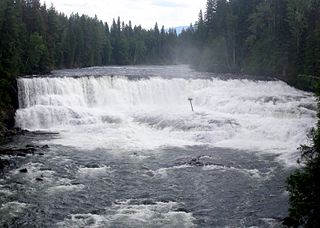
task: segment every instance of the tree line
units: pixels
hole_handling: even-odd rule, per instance
[[[302,80],[306,74],[308,79],[319,76],[320,70],[320,0],[208,0],[204,14],[200,10],[198,21],[179,35],[172,29],[166,30],[155,25],[153,29],[147,30],[139,26],[133,26],[131,22],[125,23],[118,18],[113,20],[112,24],[104,23],[96,17],[89,17],[85,15],[73,14],[69,17],[55,10],[53,6],[48,7],[37,0],[0,0],[0,92],[0,104],[7,105],[8,90],[8,82],[17,75],[25,74],[46,73],[52,69],[65,68],[86,67],[96,65],[162,64],[187,63],[201,70],[217,72],[229,72],[278,76],[280,78],[297,86],[308,88],[312,87],[313,83],[305,85]]]
[[[69,17],[55,10],[53,6],[48,7],[37,0],[0,0],[0,105],[7,106],[10,93],[6,89],[15,76],[25,74],[45,73],[57,68],[63,68],[86,67],[96,65],[158,64],[187,63],[201,70],[217,72],[228,72],[267,75],[276,76],[292,84],[309,89],[314,83],[304,84],[302,78],[313,78],[319,76],[320,70],[320,0],[207,0],[205,12],[200,11],[198,21],[179,35],[172,28],[168,31],[155,25],[153,29],[147,30],[139,26],[133,26],[131,22],[125,23],[118,18],[113,20],[110,26],[97,18],[84,15],[73,14]]]
[[[149,30],[144,29],[140,26],[132,26],[131,21],[124,23],[118,18],[112,22],[111,26],[103,22],[96,17],[89,17],[85,15],[73,14],[69,17],[55,10],[54,6],[47,7],[45,4],[41,4],[39,0],[0,0],[0,106],[6,107],[12,103],[13,92],[11,88],[17,75],[48,73],[50,70],[60,68],[74,68],[104,65],[151,64],[168,64],[174,55],[173,50],[177,39],[177,35],[174,29],[165,30],[163,26],[160,30],[157,23],[154,28]]]
[[[299,86],[299,78],[304,75],[315,76],[320,76],[320,0],[314,0],[208,0],[206,6],[205,12],[200,11],[198,21],[183,32],[180,37],[180,45],[190,47],[180,49],[185,51],[181,54],[187,62],[199,69],[217,72],[230,72],[277,76],[282,79]]]

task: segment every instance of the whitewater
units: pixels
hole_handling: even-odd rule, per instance
[[[296,89],[279,80],[241,75],[221,75],[194,71],[187,66],[142,66],[138,67],[96,67],[83,69],[54,71],[51,75],[22,77],[18,79],[19,108],[16,113],[16,126],[31,131],[27,135],[16,137],[13,144],[49,145],[43,156],[28,157],[9,170],[6,178],[0,178],[0,191],[5,195],[1,200],[0,215],[7,216],[0,220],[0,225],[6,225],[10,223],[56,227],[248,227],[273,227],[279,225],[280,220],[287,216],[288,200],[286,189],[286,178],[297,165],[296,161],[299,157],[299,146],[308,142],[307,134],[316,122],[316,99],[313,94]],[[27,174],[18,173],[21,167],[30,170]],[[188,98],[192,99],[194,113],[191,108]],[[36,177],[40,177],[44,180],[38,184]]]
[[[255,81],[243,79],[223,80],[215,78],[207,79],[194,79],[174,78],[168,79],[156,77],[138,79],[122,76],[96,76],[75,78],[67,77],[22,78],[18,80],[20,110],[17,111],[16,118],[17,126],[24,129],[63,132],[61,138],[51,142],[86,149],[109,148],[142,149],[151,149],[163,146],[207,145],[219,147],[276,153],[280,153],[282,158],[290,163],[295,162],[297,157],[295,152],[299,145],[306,142],[306,135],[315,122],[316,110],[315,99],[311,94],[297,90],[280,81]],[[196,112],[192,112],[187,98],[191,98]]]

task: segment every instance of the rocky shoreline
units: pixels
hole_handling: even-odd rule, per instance
[[[10,166],[10,163],[8,159],[5,158],[10,157],[25,157],[28,155],[40,155],[40,156],[44,155],[44,150],[48,149],[49,147],[48,145],[40,146],[29,144],[23,147],[20,147],[5,145],[12,140],[12,137],[20,135],[32,134],[34,133],[38,134],[42,134],[43,133],[32,132],[18,128],[14,128],[12,129],[3,131],[1,136],[0,153],[0,170],[2,170],[8,166]]]

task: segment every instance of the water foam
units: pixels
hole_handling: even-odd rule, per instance
[[[4,217],[7,219],[11,219],[19,217],[28,207],[29,206],[28,204],[16,201],[11,201],[13,202],[8,202],[1,204],[0,205],[0,213],[1,215],[5,215]],[[0,219],[0,225],[2,221],[2,220],[1,216]]]
[[[151,204],[135,202],[138,200],[128,200],[124,201],[119,201],[115,203],[109,208],[105,208],[105,214],[100,214],[102,215],[87,213],[89,214],[73,214],[68,216],[64,221],[57,224],[58,227],[195,227],[194,221],[195,219],[191,213],[179,210],[179,204],[175,202],[149,202]]]
[[[222,80],[218,79],[166,79],[156,77],[132,80],[122,76],[106,76],[102,77],[85,77],[73,78],[69,77],[23,78],[18,80],[20,110],[16,114],[16,126],[26,129],[34,130],[59,131],[61,135],[47,143],[78,147],[82,149],[111,148],[128,150],[145,149],[151,149],[168,146],[205,145],[276,153],[280,154],[282,159],[296,160],[296,150],[298,146],[306,141],[306,134],[316,121],[316,100],[312,94],[297,90],[279,81]],[[188,97],[192,97],[196,112],[191,113]]]
[[[99,176],[109,172],[112,172],[111,167],[107,166],[101,166],[99,167],[81,167],[78,172],[81,177],[87,177],[85,178],[92,177],[99,177]]]

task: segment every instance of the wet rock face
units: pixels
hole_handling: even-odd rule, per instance
[[[6,129],[12,129],[14,128],[15,120],[14,120],[16,109],[12,108],[3,108],[5,109],[0,109],[0,119],[1,125],[3,125],[5,129],[4,133],[9,130]],[[19,107],[17,106],[16,106],[17,108]]]

